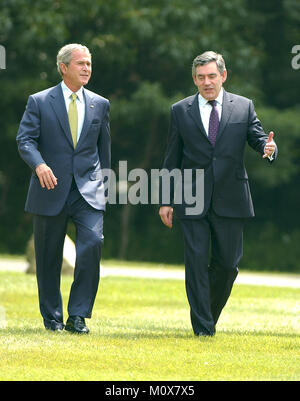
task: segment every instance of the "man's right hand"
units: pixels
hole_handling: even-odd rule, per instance
[[[159,210],[159,214],[162,221],[167,227],[172,228],[173,209],[171,206],[161,206]]]
[[[45,187],[49,190],[54,188],[57,184],[57,179],[54,175],[50,167],[49,167],[44,163],[39,165],[38,165],[35,170],[36,173],[38,177],[42,188],[46,188]]]

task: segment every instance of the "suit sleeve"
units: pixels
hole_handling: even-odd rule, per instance
[[[38,143],[40,135],[40,118],[38,106],[33,96],[30,96],[28,100],[26,108],[20,124],[16,139],[18,147],[19,152],[22,158],[33,170],[40,164],[45,163],[38,149]]]
[[[182,139],[180,135],[175,111],[173,106],[171,109],[171,115],[169,128],[168,141],[164,159],[163,166],[160,178],[159,193],[160,206],[169,206],[173,204],[174,196],[174,180],[170,178],[170,174],[173,170],[177,169],[181,169],[182,161],[182,150],[183,148]],[[166,181],[171,183],[168,185],[164,185],[164,177],[166,177]]]
[[[264,154],[264,148],[266,144],[268,139],[268,135],[264,131],[260,121],[257,117],[254,107],[253,103],[254,102],[250,101],[249,108],[248,130],[247,141],[251,147],[262,155]],[[275,160],[278,152],[277,147],[272,159],[267,158],[268,161],[271,162]]]

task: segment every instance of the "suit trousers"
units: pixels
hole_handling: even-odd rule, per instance
[[[238,273],[238,265],[241,259],[243,252],[243,231],[245,219],[222,217],[217,215],[211,208],[208,213],[201,219],[180,219],[184,237],[185,261],[185,277],[187,297],[190,305],[191,321],[195,335],[201,333],[212,335],[215,333],[215,327],[222,310],[226,303],[230,295],[233,285]]]
[[[69,217],[73,220],[76,230],[76,260],[74,272],[74,279],[71,288],[68,305],[68,316],[79,316],[90,319],[98,287],[100,276],[100,268],[101,248],[103,241],[103,211],[92,208],[82,197],[74,182],[65,205],[60,214],[56,216],[48,216],[34,215],[34,236],[36,259],[36,269],[38,288],[40,309],[46,328],[50,328],[59,323],[63,323],[63,308],[60,287],[64,240],[66,234]]]

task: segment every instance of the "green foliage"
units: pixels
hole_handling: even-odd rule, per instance
[[[206,50],[216,50],[224,55],[228,71],[227,90],[253,98],[259,115],[267,131],[273,129],[280,148],[280,158],[271,168],[253,152],[247,152],[247,163],[255,199],[257,215],[262,225],[271,217],[280,230],[282,225],[277,216],[282,213],[282,202],[277,195],[283,191],[286,198],[299,199],[299,192],[293,184],[300,178],[298,158],[299,145],[299,72],[291,68],[291,47],[300,42],[298,26],[300,17],[298,0],[278,0],[271,2],[232,0],[214,4],[209,0],[113,0],[76,0],[70,1],[54,0],[3,0],[1,4],[0,23],[0,44],[5,46],[7,53],[7,69],[0,71],[2,94],[0,101],[1,114],[0,129],[0,251],[23,253],[31,233],[31,217],[22,213],[30,172],[16,152],[15,137],[28,95],[58,83],[60,79],[56,70],[56,55],[59,48],[69,42],[84,43],[90,48],[93,58],[93,75],[88,88],[110,99],[113,154],[113,168],[117,168],[119,160],[127,160],[129,169],[138,167],[146,169],[161,167],[166,141],[169,119],[169,110],[172,103],[196,92],[191,77],[192,58]],[[122,257],[140,260],[167,260],[182,263],[180,231],[170,232],[162,227],[155,207],[121,206],[110,206],[106,218],[106,242],[104,253],[111,257]],[[297,214],[296,210],[289,206],[285,218],[289,222],[288,230],[296,230],[300,222],[298,217],[292,221],[291,216]],[[270,192],[279,200],[270,205]]]
[[[268,222],[255,227],[255,224],[249,226],[249,229],[246,229],[246,240],[244,246],[244,256],[240,268],[245,269],[279,271],[300,272],[300,250],[299,246],[300,236],[300,230],[288,230],[277,226],[272,222]]]

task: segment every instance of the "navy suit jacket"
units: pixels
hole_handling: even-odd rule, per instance
[[[70,190],[73,177],[82,196],[94,209],[105,210],[105,197],[102,170],[110,168],[110,139],[109,116],[109,101],[102,97],[86,89],[83,90],[85,101],[85,118],[81,134],[75,150],[74,149],[69,125],[67,112],[60,83],[59,85],[30,96],[17,135],[17,140],[19,152],[22,158],[33,170],[30,182],[25,209],[27,211],[34,214],[53,216],[59,214],[64,206]],[[58,181],[57,185],[52,191],[42,187],[35,172],[36,166],[45,162],[52,170]]]
[[[254,216],[254,212],[247,175],[244,163],[244,154],[246,142],[263,156],[264,148],[268,138],[263,129],[256,115],[252,101],[244,97],[229,93],[224,90],[222,112],[215,148],[210,142],[203,126],[198,105],[198,94],[186,98],[173,105],[171,111],[171,120],[169,132],[169,138],[163,166],[166,170],[181,169],[204,170],[204,207],[201,213],[192,216],[186,214],[186,209],[192,206],[184,203],[184,195],[182,204],[174,204],[175,211],[180,218],[198,218],[204,216],[211,206],[219,216],[238,218],[245,218]],[[171,185],[170,195],[171,201],[174,195],[174,186]],[[278,156],[276,148],[274,159]],[[192,184],[195,190],[194,180]]]

